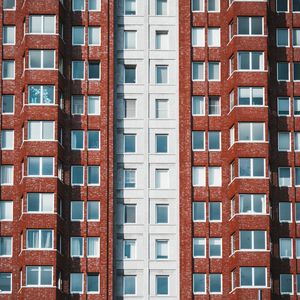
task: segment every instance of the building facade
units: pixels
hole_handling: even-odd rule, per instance
[[[146,0],[2,0],[0,8],[1,69],[0,252],[0,299],[173,299],[297,299],[300,294],[300,227],[300,193],[300,122],[300,0]]]

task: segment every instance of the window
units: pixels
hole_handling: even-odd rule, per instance
[[[277,47],[288,47],[289,45],[289,29],[287,28],[279,28],[277,29],[276,29]]]
[[[298,0],[293,0],[292,4],[293,10],[293,12],[300,12],[300,1]]]
[[[100,115],[100,97],[98,96],[88,96],[88,114],[91,115]]]
[[[84,207],[83,209],[84,202],[82,201],[71,201],[71,221],[83,221],[84,217],[83,218],[83,213]]]
[[[277,108],[278,116],[289,116],[290,114],[290,99],[287,97],[278,97],[277,100]]]
[[[280,254],[280,258],[292,258],[293,255],[291,254],[293,253],[292,246],[292,239],[290,238],[280,238],[279,241]]]
[[[264,177],[265,175],[265,160],[262,158],[240,158],[239,161],[239,177]]]
[[[220,101],[220,97],[218,96],[209,96],[208,103],[208,112],[210,116],[216,115],[220,115],[221,113]]]
[[[205,294],[206,292],[206,274],[195,273],[194,275],[193,273],[193,293],[196,294]]]
[[[2,114],[13,114],[14,112],[14,95],[3,95],[2,98]]]
[[[16,5],[15,0],[3,0],[3,10],[14,10],[16,9]]]
[[[156,153],[168,153],[168,134],[157,134],[155,135],[156,143]]]
[[[47,140],[54,140],[54,121],[28,121],[28,140],[36,140],[40,141]]]
[[[156,240],[156,259],[168,259],[168,251],[169,253],[168,246],[168,240]]]
[[[300,258],[300,239],[298,238],[295,239],[296,245],[296,258]]]
[[[156,84],[167,84],[168,82],[168,66],[164,65],[157,65],[156,68]]]
[[[74,185],[83,185],[84,183],[84,171],[83,166],[71,166],[71,184]]]
[[[291,168],[287,167],[279,167],[278,170],[278,181],[279,187],[287,187],[291,186]]]
[[[218,294],[222,293],[222,274],[209,274],[209,288],[210,294]]]
[[[208,9],[207,7],[208,12],[219,12],[220,10],[220,0],[208,0],[208,4],[207,2],[208,7]]]
[[[136,151],[136,135],[134,134],[125,134],[123,135],[124,143],[124,153],[135,153]]]
[[[298,97],[294,97],[294,114],[295,116],[299,116],[300,114],[300,98]]]
[[[3,165],[0,167],[1,173],[1,185],[13,185],[14,181],[14,166],[10,165]]]
[[[72,79],[75,80],[83,80],[84,78],[84,61],[72,61]]]
[[[155,188],[158,189],[165,189],[169,188],[169,170],[167,169],[156,169],[155,172]]]
[[[205,98],[202,96],[193,96],[192,99],[192,115],[195,116],[201,116],[205,115]]]
[[[70,248],[71,254],[70,252],[71,257],[83,257],[83,238],[81,237],[71,237],[70,242]]]
[[[296,274],[296,286],[297,292],[296,290],[297,294],[300,294],[300,274]]]
[[[94,131],[89,130],[91,131],[87,131],[87,141],[88,149],[91,150],[95,150],[100,149],[100,132],[98,131]]]
[[[124,223],[127,224],[135,224],[136,222],[136,205],[134,204],[124,204]]]
[[[243,51],[245,52],[238,52],[238,70],[243,71],[251,71],[262,70],[264,69],[263,52],[254,52],[256,51],[251,52],[247,52]]]
[[[290,148],[290,132],[278,132],[278,151],[288,151],[292,150]]]
[[[55,65],[55,50],[29,50],[29,68],[32,69],[54,69]]]
[[[15,26],[3,26],[3,44],[6,45],[14,45],[15,43]]]
[[[100,238],[98,237],[88,237],[87,240],[87,257],[99,257],[100,255]]]
[[[192,30],[192,46],[195,47],[204,47],[205,45],[205,28],[203,27],[193,27]]]
[[[296,81],[300,81],[300,63],[296,62],[294,62],[293,67],[293,80]]]
[[[280,81],[289,81],[289,63],[287,62],[278,62],[277,65],[277,80]]]
[[[293,275],[291,274],[280,274],[280,294],[282,295],[286,294],[291,295],[293,294]]]
[[[288,12],[289,9],[288,0],[276,0],[276,4],[277,12]]]
[[[28,102],[29,104],[40,105],[38,104],[45,105],[54,104],[54,86],[50,85],[29,85],[28,90]]]
[[[193,131],[192,134],[192,147],[193,151],[196,151],[205,150],[205,132],[203,131]]]
[[[163,15],[167,15],[168,13],[168,3],[167,1],[169,0],[156,0],[156,15],[160,16]]]
[[[53,268],[50,266],[26,266],[26,286],[52,286],[52,278]]]
[[[218,62],[208,62],[208,80],[211,81],[219,81],[220,79],[220,63]]]
[[[124,83],[127,83],[132,84],[136,83],[136,65],[124,65]]]
[[[220,222],[222,218],[221,211],[221,202],[210,202],[209,205],[209,221],[212,222]]]
[[[85,30],[84,26],[73,26],[72,29],[72,45],[84,45],[85,43]]]
[[[136,49],[136,41],[137,31],[129,30],[124,30],[124,49]]]
[[[29,17],[29,33],[36,34],[54,34],[56,30],[56,27],[55,16],[47,15],[32,15],[30,16]]]
[[[0,294],[7,294],[12,292],[12,274],[10,273],[0,273]],[[5,4],[5,1],[4,2]]]
[[[100,27],[90,26],[88,28],[88,45],[91,46],[99,46],[101,43],[101,34]]]
[[[193,257],[196,258],[201,258],[206,257],[206,239],[204,238],[194,238],[193,241]]]
[[[155,42],[155,48],[158,50],[164,50],[169,49],[169,40],[168,31],[156,31]]]
[[[266,268],[264,267],[240,267],[240,287],[266,287]]]
[[[204,70],[205,70],[204,66],[204,62],[192,62],[192,80],[195,81],[204,81]]]
[[[126,295],[135,295],[136,293],[136,276],[132,275],[127,275],[123,276],[123,294]]]
[[[124,0],[124,15],[136,15],[136,0]]]
[[[217,187],[222,185],[222,171],[221,167],[208,167],[208,185],[211,186],[215,186]]]
[[[239,87],[238,90],[238,105],[241,106],[260,106],[264,104],[264,89],[261,87]]]
[[[54,211],[54,195],[50,193],[27,193],[27,212],[32,213],[53,213]]]
[[[222,239],[220,238],[209,238],[209,257],[212,258],[218,258],[222,256]]]
[[[101,3],[100,1],[102,0],[88,0],[88,10],[91,11],[100,11],[101,7]]]
[[[246,123],[238,123],[238,137],[239,141],[251,141],[255,142],[264,141],[264,123],[248,123],[244,122]]]
[[[265,208],[266,206],[265,201],[265,197],[264,195],[256,194],[240,194],[239,199],[240,199],[239,212],[239,213],[244,214],[258,214],[265,213]]]
[[[192,0],[192,11],[195,12],[203,12],[204,10],[204,0]]]
[[[28,176],[54,176],[54,158],[52,157],[28,157]]]
[[[2,201],[4,200],[0,201],[0,221],[12,221],[13,219],[13,202],[11,201]]]
[[[157,275],[156,278],[156,295],[160,296],[161,295],[168,295],[169,293],[169,276],[165,275]]]
[[[299,47],[300,45],[300,28],[296,28],[298,29],[293,29],[293,46],[295,47]]]
[[[210,27],[212,28],[208,28],[208,46],[211,47],[220,47],[220,28],[216,28]]]
[[[93,185],[95,186],[100,185],[100,167],[98,166],[88,166],[87,169],[87,181],[88,185]]]
[[[14,79],[15,77],[15,62],[12,60],[3,60],[2,63],[2,78],[3,80],[7,80]]]
[[[217,131],[209,131],[208,134],[208,147],[210,151],[216,151],[221,150],[221,132]]]
[[[14,148],[14,130],[2,130],[1,133],[1,149],[4,150],[13,150]]]
[[[168,211],[169,207],[168,205],[160,204],[156,204],[156,224],[166,224],[170,221],[167,220],[169,219],[168,215],[169,215]]]
[[[206,186],[206,176],[205,167],[192,167],[192,182],[193,186],[197,186],[201,187]]]
[[[12,237],[0,237],[0,257],[8,257],[12,256],[12,245],[13,241]]]
[[[300,167],[295,167],[295,185],[296,187],[300,186]]]
[[[124,259],[135,259],[136,254],[136,241],[134,240],[124,240],[123,243],[123,251]]]
[[[70,276],[70,293],[73,294],[79,294],[83,293],[83,274],[81,273],[71,273]]]
[[[230,129],[230,148],[235,142],[235,128],[233,125]]]
[[[100,62],[94,61],[89,61],[88,64],[88,79],[91,80],[99,80],[100,78]]]
[[[289,223],[292,221],[292,214],[291,207],[292,209],[291,203],[287,202],[279,202],[279,221],[282,223],[286,222]]]
[[[73,7],[72,5],[73,11],[84,11],[85,9],[85,1],[83,0],[72,0]]]
[[[71,149],[74,150],[80,150],[84,149],[84,131],[82,130],[72,130],[71,133]]]
[[[168,112],[168,100],[164,99],[156,99],[155,104],[155,117],[158,119],[163,119],[168,118],[169,113]]]
[[[206,217],[205,204],[205,202],[193,202],[193,221],[196,222],[200,222],[205,221]]]
[[[124,169],[124,188],[136,188],[136,170],[134,169]]]
[[[238,17],[238,35],[262,35],[263,33],[263,18],[261,17]]]
[[[26,239],[27,243],[26,244],[26,248],[32,250],[32,249],[39,250],[53,249],[53,230],[50,230],[30,229],[26,231]]]
[[[81,95],[73,95],[72,98],[72,114],[75,115],[82,115],[84,112],[84,97]]]
[[[136,118],[136,100],[134,99],[124,99],[124,118]]]
[[[299,222],[300,220],[300,203],[295,203],[295,216],[296,222]]]
[[[88,201],[87,204],[87,220],[90,221],[99,221],[100,219],[100,205],[99,201]]]
[[[240,231],[240,250],[245,250],[249,251],[254,250],[266,250],[266,232],[264,231]]]
[[[87,274],[87,292],[89,294],[98,294],[99,292],[99,274],[95,274],[91,273],[93,274]]]

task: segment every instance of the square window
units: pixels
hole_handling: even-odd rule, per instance
[[[98,166],[88,166],[87,169],[88,173],[88,177],[87,182],[88,180],[88,185],[100,185],[100,167]]]
[[[83,166],[71,166],[71,184],[74,185],[83,185],[84,181],[84,170]]]
[[[210,27],[212,28],[208,28],[208,46],[211,47],[220,47],[220,28],[216,28]]]
[[[222,274],[209,274],[209,288],[210,294],[218,294],[222,293]]]
[[[290,132],[278,132],[278,151],[289,151],[291,150],[290,147],[291,142],[290,137]]]
[[[169,38],[168,31],[156,31],[155,40],[155,48],[158,50],[164,50],[169,49]]]
[[[72,114],[75,115],[82,115],[84,112],[84,99],[83,95],[73,95],[72,98]]]
[[[220,79],[220,63],[218,62],[208,62],[208,80],[211,81],[219,81]]]
[[[293,275],[291,274],[280,274],[280,294],[283,295],[287,294],[288,295],[292,295],[293,293]]]
[[[196,258],[202,258],[206,257],[206,239],[204,238],[194,238],[193,241],[193,257]]]
[[[205,294],[206,292],[206,274],[195,273],[194,275],[193,273],[193,293],[196,294]]]
[[[221,211],[221,203],[219,202],[210,202],[209,205],[209,221],[212,222],[220,222],[222,218]]]
[[[203,131],[193,131],[192,134],[192,147],[193,151],[198,151],[205,150],[205,132]]]
[[[293,220],[292,219],[291,203],[287,202],[280,202],[279,205],[279,221],[282,223],[286,222],[289,223]]]
[[[136,253],[135,255],[136,249],[136,241],[134,240],[125,240],[123,241],[124,251],[124,259],[135,259]]]
[[[87,240],[87,257],[99,257],[100,255],[100,238],[98,237],[88,237]]]
[[[208,0],[208,4],[207,2],[208,8],[207,7],[208,11],[209,12],[219,12],[220,10],[220,0]]]
[[[205,45],[205,28],[203,27],[193,27],[192,30],[192,46],[195,47],[204,47]]]
[[[159,84],[167,84],[168,82],[168,66],[164,65],[157,65],[156,68],[156,83]]]
[[[6,10],[14,10],[16,9],[16,5],[15,0],[3,0],[3,9]]]
[[[134,169],[124,169],[124,187],[127,188],[136,188],[136,170]]]
[[[134,99],[124,99],[124,118],[136,118],[136,100]]]
[[[136,135],[134,134],[125,134],[123,135],[124,141],[124,153],[135,153],[136,151]]]
[[[203,12],[204,10],[204,0],[192,0],[192,11],[195,12]]]
[[[205,114],[205,98],[202,96],[193,96],[192,99],[192,115],[195,116],[204,116]]]
[[[1,185],[13,185],[14,181],[14,166],[10,165],[3,165],[0,167],[1,175]]]
[[[222,184],[222,168],[220,167],[208,167],[208,182],[209,186],[211,186],[220,187]]]
[[[209,115],[220,115],[221,113],[220,101],[220,97],[216,96],[209,96],[208,103],[208,111]]]
[[[290,114],[290,99],[287,97],[278,97],[277,100],[277,110],[278,116],[289,116]]]
[[[300,81],[300,63],[296,62],[298,63],[294,62],[293,67],[293,72],[294,78],[293,76],[294,81]]]
[[[12,221],[13,219],[13,202],[11,201],[2,201],[4,200],[0,201],[0,220],[3,221]]]
[[[293,12],[300,12],[300,1],[298,0],[293,0],[292,2]]]
[[[214,258],[214,257],[218,258],[222,256],[222,239],[220,238],[209,238],[209,256],[210,258]]]
[[[72,79],[75,80],[83,80],[84,78],[84,61],[72,61]]]
[[[2,98],[2,113],[5,114],[13,114],[14,112],[14,95],[3,95]]]
[[[71,237],[70,242],[71,257],[83,257],[83,238],[81,237]]]
[[[215,131],[209,131],[208,134],[208,147],[210,151],[216,151],[221,150],[221,132]]]
[[[277,12],[288,12],[289,8],[288,4],[288,0],[276,0],[276,4]]]
[[[169,245],[168,240],[156,240],[156,259],[168,259]]]
[[[155,172],[155,188],[158,189],[168,189],[169,187],[169,170],[167,169],[156,169]]]
[[[300,28],[296,28],[298,29],[293,29],[293,46],[298,47],[300,46]]]
[[[72,130],[71,133],[71,149],[74,150],[83,150],[84,148],[84,131],[82,130]]]
[[[206,218],[205,202],[193,202],[193,221],[196,222],[204,222]]]
[[[73,294],[79,294],[83,293],[83,274],[81,273],[71,273],[70,276],[70,293]]]
[[[291,186],[291,168],[287,167],[282,167],[278,168],[278,181],[279,187],[287,187]]]
[[[13,241],[12,237],[0,237],[0,257],[2,256],[7,257],[12,256],[12,247]],[[1,294],[1,289],[0,292]]]
[[[280,238],[279,241],[280,254],[280,258],[292,258],[293,254],[292,245],[292,239],[290,238]]]
[[[101,7],[101,0],[88,0],[88,10],[91,11],[100,11]]]
[[[205,70],[204,66],[204,62],[192,62],[192,80],[195,81],[204,81],[204,70]]]

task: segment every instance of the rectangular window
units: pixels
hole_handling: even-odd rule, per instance
[[[84,96],[82,95],[73,95],[71,101],[72,99],[72,114],[75,115],[80,115],[84,114]]]
[[[49,140],[54,140],[54,121],[28,121],[28,140],[42,141]]]
[[[167,99],[156,99],[155,104],[155,117],[158,119],[165,119],[169,117],[169,104]]]
[[[27,175],[30,176],[54,176],[54,158],[52,157],[28,157],[28,166]]]
[[[48,230],[32,229],[28,229],[26,232],[26,248],[32,250],[42,250],[53,249],[53,230]]]
[[[292,3],[293,12],[300,12],[300,1],[298,0],[293,0]]]
[[[157,134],[155,135],[156,147],[156,153],[168,153],[168,134]]]
[[[80,186],[84,184],[84,167],[82,166],[78,166],[79,165],[75,166],[71,166],[71,184],[74,185],[78,185]]]
[[[287,62],[278,62],[277,65],[277,80],[280,81],[289,81],[289,63]]]
[[[208,46],[211,47],[220,47],[220,32],[221,32],[220,28],[209,27],[208,30]]]
[[[80,46],[85,44],[85,27],[83,26],[73,26],[72,29],[72,45],[75,46]]]
[[[205,294],[206,292],[206,274],[194,273],[193,276],[193,293],[196,294]]]
[[[15,43],[15,26],[11,26],[5,25],[7,26],[3,26],[3,45],[14,45]]]
[[[29,69],[54,69],[55,67],[55,50],[29,50]]]
[[[295,186],[298,187],[300,186],[300,167],[295,167]]]
[[[73,11],[84,11],[85,9],[85,0],[72,0],[72,5]]]
[[[221,114],[221,104],[220,97],[218,96],[209,96],[208,101],[208,114],[211,116],[215,115],[216,116],[222,115]]]
[[[278,151],[290,151],[291,149],[291,145],[290,132],[278,132]]]
[[[100,132],[98,131],[93,130],[89,130],[88,132],[87,130],[87,142],[88,150],[99,150],[100,148]]]
[[[205,45],[205,28],[203,27],[193,27],[192,30],[192,46],[195,47],[204,47]]]
[[[2,98],[2,114],[14,114],[14,95],[3,95]]]
[[[205,150],[205,132],[203,131],[193,131],[192,134],[192,147],[193,151],[200,151]]]
[[[123,134],[124,148],[124,153],[135,153],[136,151],[136,134]]]
[[[156,84],[167,84],[168,82],[168,66],[166,65],[156,65]]]
[[[100,46],[101,42],[101,31],[100,27],[93,26],[89,26],[88,29],[88,45],[91,46]]]
[[[101,9],[101,0],[88,0],[88,10],[91,11],[100,11]]]
[[[71,221],[83,221],[84,217],[84,202],[82,201],[71,201]]]
[[[166,205],[162,204],[157,204],[156,207],[156,218],[155,223],[158,224],[168,224],[169,220],[169,207],[166,203]]]
[[[90,274],[88,273],[86,278],[87,282],[86,283],[87,287],[86,287],[88,295],[89,294],[98,294],[100,292],[99,281],[99,275],[98,273],[94,274],[95,273]]]
[[[241,106],[260,106],[264,105],[264,88],[262,87],[239,87],[238,90],[238,105]]]
[[[288,12],[289,10],[289,1],[287,0],[276,0],[276,6],[277,12]]]
[[[53,213],[54,211],[54,194],[50,193],[27,193],[27,212],[32,213]]]
[[[136,49],[136,43],[137,31],[135,30],[124,30],[124,49]]]
[[[193,222],[204,222],[206,219],[206,213],[205,206],[205,202],[193,202]]]
[[[205,167],[192,167],[192,182],[193,186],[197,187],[202,187],[206,186],[206,174]]]
[[[100,219],[100,202],[98,201],[88,201],[87,204],[87,220],[90,221],[99,221]]]
[[[238,52],[238,70],[243,71],[260,71],[264,70],[264,57],[263,52],[256,52],[258,51],[248,52],[244,51],[242,52]]]
[[[0,294],[10,294],[12,291],[12,274],[10,273],[0,273]],[[4,2],[5,4],[5,1]]]
[[[53,267],[51,266],[26,266],[26,286],[51,286],[53,285],[52,281],[53,271]]]
[[[136,240],[129,240],[127,239],[123,241],[123,258],[126,259],[135,259],[136,255]]]
[[[2,79],[5,80],[11,80],[15,79],[15,61],[13,60],[3,60],[2,63]]]
[[[263,33],[263,17],[246,17],[242,16],[244,17],[238,17],[238,35],[262,35]]]
[[[204,12],[204,0],[192,0],[192,11],[195,12]]]
[[[299,116],[300,114],[300,98],[298,97],[294,97],[294,116]]]
[[[124,99],[124,118],[129,118],[127,119],[136,118],[136,100],[134,99]]]
[[[100,67],[100,62],[96,61],[89,61],[88,64],[88,79],[91,80],[100,80],[100,74],[101,76]]]
[[[169,49],[169,38],[168,31],[156,31],[155,38],[155,49],[160,50],[165,50]]]
[[[294,62],[293,65],[293,80],[296,81],[300,81],[300,63],[296,62]]]
[[[136,82],[136,65],[124,65],[124,83],[131,84],[135,84]]]
[[[87,237],[87,257],[99,257],[100,255],[100,238],[98,237]]]
[[[124,188],[136,188],[136,169],[124,169]]]
[[[167,169],[156,169],[155,172],[155,188],[158,189],[168,189],[169,187],[169,170]]]
[[[220,81],[220,62],[208,62],[208,80],[211,81]]]
[[[209,238],[209,257],[212,258],[218,258],[222,257],[222,238]]]
[[[265,159],[263,158],[240,158],[239,161],[239,177],[265,177]]]
[[[205,98],[202,96],[193,96],[192,99],[192,115],[195,116],[204,116],[205,114]]]
[[[202,258],[206,257],[206,239],[204,238],[193,238],[193,257],[196,258]]]
[[[217,151],[221,150],[221,132],[217,131],[209,131],[208,134],[208,147],[210,151]]]
[[[293,257],[292,240],[291,238],[280,238],[279,241],[280,254],[280,258],[291,258]]]
[[[54,15],[30,15],[29,18],[29,33],[34,34],[54,34],[56,31],[56,20]]]
[[[71,273],[70,276],[70,293],[73,294],[82,294],[83,292],[83,274],[81,273]]]
[[[240,287],[266,287],[266,268],[264,267],[240,267]]]
[[[165,275],[157,275],[156,278],[156,295],[159,296],[164,296],[169,294],[169,276]]]
[[[290,187],[291,185],[292,180],[291,179],[291,168],[287,167],[279,167],[278,170],[278,181],[279,187]]]
[[[132,15],[136,15],[136,0],[124,0],[124,15],[128,15],[126,16]]]
[[[222,274],[209,274],[209,290],[210,294],[221,294],[222,292]]]
[[[14,166],[10,165],[2,165],[0,168],[1,174],[0,172],[1,178],[1,185],[13,185],[14,183]]]
[[[82,130],[72,130],[71,133],[71,149],[74,150],[83,150],[84,148],[84,131]]]
[[[296,244],[296,258],[300,258],[300,238],[296,238],[295,240]]]
[[[266,250],[266,232],[264,231],[240,231],[240,250],[245,250],[249,251],[253,250],[258,251],[262,250]]]
[[[14,130],[2,130],[1,133],[1,149],[4,150],[13,150],[14,148]]]
[[[72,61],[72,79],[75,80],[84,80],[84,61]]]
[[[240,194],[239,199],[240,199],[239,208],[239,213],[242,214],[260,214],[265,213],[266,205],[265,195],[257,194]]]
[[[126,295],[136,295],[136,276],[134,275],[124,275],[123,278],[123,294]]]
[[[54,86],[50,85],[29,85],[28,90],[28,104],[35,105],[49,105],[54,104]]]
[[[300,28],[296,28],[298,29],[293,29],[293,46],[295,47],[299,47],[300,45]]]
[[[16,9],[16,5],[15,0],[3,0],[3,10],[14,10]]]
[[[293,290],[293,275],[291,274],[280,274],[280,294],[283,295],[292,295],[294,293]]]
[[[81,237],[71,237],[70,242],[70,252],[71,257],[83,257],[83,238]]]
[[[278,116],[289,116],[290,114],[290,99],[287,97],[278,97],[277,100],[277,112]]]
[[[167,15],[168,13],[168,0],[156,0],[156,15],[158,16]]]
[[[192,62],[192,80],[195,81],[204,81],[204,72],[205,74],[204,62]]]
[[[0,221],[12,221],[13,219],[13,202],[11,201],[2,201],[4,200],[0,201]]]
[[[292,207],[291,203],[287,202],[279,202],[279,221],[282,223],[288,223],[292,222]]]
[[[221,202],[210,202],[209,205],[209,221],[212,222],[221,222],[222,220]]]
[[[238,137],[239,141],[254,142],[260,142],[265,140],[264,135],[264,123],[248,123],[244,122],[242,123],[238,123]]]
[[[276,31],[277,48],[278,47],[288,47],[289,45],[289,29],[287,28],[277,28]]]
[[[135,224],[136,222],[136,205],[134,204],[124,204],[124,223],[127,224]]]
[[[207,2],[208,7],[207,8],[208,12],[219,12],[220,10],[220,0],[208,0],[208,4]]]
[[[222,168],[220,167],[208,167],[208,185],[211,186],[220,187],[222,184]]]
[[[156,259],[168,259],[169,257],[168,253],[169,251],[169,244],[168,240],[156,240]]]
[[[87,169],[87,184],[90,186],[99,186],[100,184],[100,167],[98,166],[88,166]]]
[[[12,249],[13,241],[12,237],[2,237],[4,236],[0,237],[0,257],[11,257],[12,255]],[[1,290],[0,292],[1,294]]]

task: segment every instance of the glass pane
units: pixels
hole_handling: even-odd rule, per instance
[[[90,292],[94,292],[94,293],[99,291],[99,277],[98,275],[94,275],[88,274],[87,277],[87,291]]]
[[[99,218],[99,202],[97,201],[88,201],[88,217],[87,215],[88,220],[98,220]]]
[[[204,97],[198,96],[193,96],[192,99],[192,105],[193,115],[204,115],[205,113],[205,106]]]
[[[72,29],[72,41],[73,45],[84,45],[85,41],[84,32],[84,26],[73,26]]]
[[[261,35],[262,33],[262,26],[263,28],[262,19],[263,21],[262,17],[251,17],[252,24],[251,25],[252,34],[255,35]]]
[[[193,205],[193,220],[196,221],[201,221],[205,220],[205,203],[203,202],[194,202]]]
[[[243,34],[247,35],[250,34],[249,27],[249,17],[238,17],[238,34]]]
[[[40,282],[41,280],[41,285],[52,285],[52,267],[41,267],[41,277]]]
[[[194,131],[192,134],[193,150],[204,150],[204,132],[202,131]]]
[[[98,166],[88,166],[88,184],[99,185],[100,182],[99,179],[100,181],[99,174],[100,176],[99,171],[100,171]]]
[[[263,267],[255,267],[254,270],[254,285],[257,286],[266,286],[266,278],[265,273],[266,269]]]
[[[246,158],[243,158],[239,159],[239,176],[244,176],[248,177],[251,176],[251,160]]]
[[[42,17],[44,18],[44,33],[55,33],[55,17],[53,16],[46,16]]]
[[[168,223],[168,206],[166,205],[156,205],[156,223],[159,224],[164,224]]]
[[[74,185],[79,184],[83,184],[83,167],[81,166],[73,166],[72,169],[72,184]]]
[[[72,201],[71,204],[71,219],[72,221],[77,220],[82,220],[83,218],[83,202],[81,201]]]
[[[194,293],[204,293],[205,291],[205,287],[206,285],[205,280],[206,282],[205,274],[194,274],[193,277],[193,289]]]
[[[100,27],[89,27],[88,29],[88,33],[89,45],[100,45]]]
[[[88,71],[89,79],[100,79],[100,63],[98,62],[89,62],[88,67],[89,67]]]
[[[241,286],[251,286],[252,284],[252,268],[250,267],[241,267],[240,270],[240,277]]]
[[[42,160],[42,175],[47,176],[52,176],[53,174],[53,158],[49,157],[43,157]]]
[[[43,50],[43,68],[52,68],[50,69],[54,68],[54,50]]]
[[[239,88],[239,105],[250,105],[250,88]]]
[[[71,292],[76,293],[82,292],[83,275],[84,274],[78,273],[71,273]]]
[[[39,279],[39,271],[38,267],[26,267],[26,284],[29,285],[38,285]]]
[[[88,9],[91,10],[96,11],[100,11],[100,0],[88,0]]]
[[[264,159],[262,158],[256,158],[254,159],[253,160],[253,176],[256,177],[263,177],[265,175],[264,172]]]
[[[72,65],[73,67],[73,79],[79,79],[79,80],[84,78],[84,62],[82,61],[73,61]]]
[[[100,147],[100,135],[99,131],[88,131],[88,149],[99,149]]]
[[[0,288],[1,292],[5,293],[6,292],[10,292],[12,290],[11,283],[12,276],[11,273],[0,273]]]

